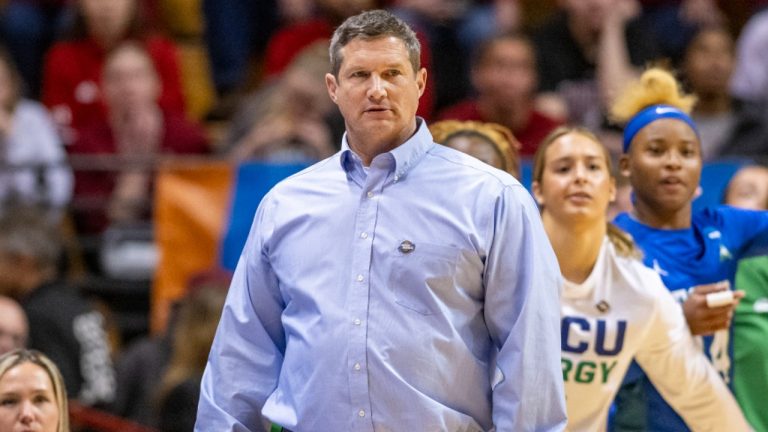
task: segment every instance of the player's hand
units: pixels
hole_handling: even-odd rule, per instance
[[[718,282],[716,283],[696,286],[683,304],[682,308],[692,334],[695,335],[709,335],[719,330],[727,329],[730,325],[734,309],[744,295],[744,291],[734,291],[734,302],[721,306],[711,308],[707,305],[706,294],[729,289],[729,285],[727,281]]]

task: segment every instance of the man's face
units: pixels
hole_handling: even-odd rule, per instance
[[[25,315],[20,306],[11,299],[4,297],[0,297],[0,355],[25,346],[28,333],[27,323]]]
[[[531,100],[537,84],[534,55],[532,48],[529,44],[521,40],[510,39],[496,41],[488,50],[485,56],[473,71],[473,83],[483,98],[490,98],[502,104],[522,100]]]
[[[351,147],[367,154],[389,151],[406,141],[415,131],[415,116],[419,99],[423,92],[426,81],[426,69],[415,72],[410,62],[408,51],[403,41],[395,37],[387,36],[369,40],[355,38],[340,50],[342,61],[337,78],[331,74],[326,74],[326,83],[330,97],[338,106],[345,120],[348,140]]]

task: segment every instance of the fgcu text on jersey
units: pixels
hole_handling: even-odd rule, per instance
[[[610,375],[617,363],[615,359],[622,351],[626,334],[627,324],[626,320],[610,320],[589,318],[573,316],[564,316],[561,321],[561,349],[563,353],[583,354],[588,351],[592,352],[601,357],[605,357],[605,360],[598,360],[588,359],[576,361],[565,357],[561,359],[564,381],[568,382],[589,383],[597,379],[603,384],[608,382]]]

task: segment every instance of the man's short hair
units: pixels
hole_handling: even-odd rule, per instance
[[[403,21],[385,10],[370,10],[351,17],[344,21],[335,31],[332,38],[329,51],[330,53],[331,73],[338,78],[338,74],[343,60],[341,53],[341,49],[353,40],[358,38],[368,40],[389,36],[393,36],[403,41],[408,51],[411,64],[415,73],[420,69],[420,44],[414,31]]]

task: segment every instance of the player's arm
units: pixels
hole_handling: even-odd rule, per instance
[[[679,306],[654,272],[647,272],[645,285],[653,294],[657,301],[651,320],[651,327],[635,358],[652,382],[666,400],[693,430],[714,430],[747,431],[751,429],[728,388],[700,349],[695,343]]]
[[[728,330],[737,303],[744,295],[744,291],[731,291],[727,280],[715,283],[696,286],[689,294],[682,306],[686,321],[693,335],[709,335],[721,330]],[[715,304],[710,300],[727,293],[732,293],[731,301]]]

